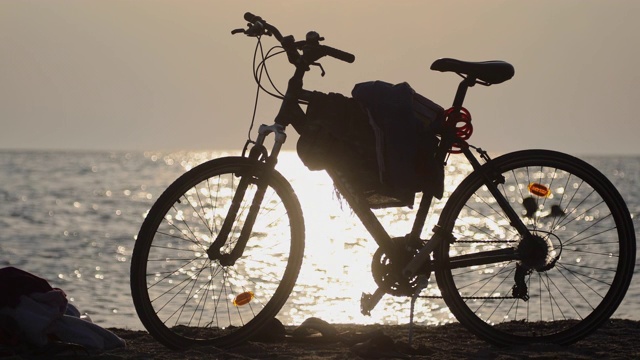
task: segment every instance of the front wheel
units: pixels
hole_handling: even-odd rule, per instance
[[[529,150],[508,154],[490,161],[463,181],[447,203],[441,218],[441,226],[452,233],[455,239],[445,243],[434,254],[438,263],[443,264],[435,273],[445,301],[458,320],[478,336],[496,345],[524,344],[533,342],[572,343],[592,333],[611,316],[624,297],[634,271],[636,248],[634,227],[625,203],[615,188],[604,175],[583,161],[562,153],[540,150]],[[515,248],[517,260],[504,261],[453,269],[446,267],[454,257],[505,248]],[[486,179],[497,182],[498,189],[531,233],[525,237],[518,233],[489,191]]]
[[[301,266],[304,247],[304,225],[300,205],[289,183],[276,170],[268,170],[264,164],[244,158],[231,157],[212,160],[190,170],[168,187],[149,211],[139,232],[132,256],[131,273],[131,289],[136,310],[142,322],[151,335],[168,347],[179,349],[197,345],[232,346],[248,339],[279,312],[292,290]],[[229,254],[234,249],[249,213],[257,211],[251,205],[259,187],[266,188],[245,247],[240,257],[231,264],[222,264],[218,258],[209,256],[207,250],[217,237],[231,208],[236,207],[235,219],[228,230],[228,238],[217,254]],[[235,196],[240,186],[246,189],[242,196]],[[232,200],[237,200],[239,206],[231,206]]]

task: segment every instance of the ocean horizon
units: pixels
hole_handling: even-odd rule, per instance
[[[228,155],[239,155],[240,151],[94,151],[0,150],[0,227],[0,267],[13,266],[47,279],[52,286],[63,289],[72,303],[95,322],[104,327],[143,329],[133,306],[129,282],[129,268],[135,239],[146,212],[169,184],[186,171],[210,159]],[[312,172],[305,168],[294,151],[283,151],[277,168],[291,183],[299,198],[305,216],[306,236],[305,257],[297,285],[279,317],[285,324],[298,324],[308,317],[315,316],[334,323],[368,324],[372,323],[403,324],[409,321],[409,298],[395,298],[387,294],[368,318],[360,314],[360,296],[362,292],[372,292],[376,287],[370,273],[371,257],[377,246],[345,204],[335,197],[331,181],[324,172]],[[640,155],[581,157],[604,173],[618,189],[627,203],[635,225],[640,212],[640,194],[636,191],[640,180]],[[416,323],[441,324],[455,321],[442,300],[431,300],[416,305]],[[388,221],[390,234],[401,237],[410,230],[413,208],[394,208],[378,211],[379,216]],[[622,304],[613,317],[640,321],[640,286],[636,275]],[[460,180],[469,172],[468,168],[453,157],[446,169],[448,177]],[[430,216],[427,221],[434,224],[438,216]],[[431,227],[426,225],[425,236]]]

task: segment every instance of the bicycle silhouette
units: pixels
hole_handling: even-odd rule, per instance
[[[405,236],[391,237],[375,215],[366,193],[353,183],[364,179],[349,177],[339,168],[326,168],[335,186],[379,246],[372,263],[372,274],[379,288],[372,294],[363,294],[361,306],[363,314],[369,313],[385,294],[411,297],[413,305],[434,275],[442,297],[458,321],[483,340],[498,345],[526,344],[531,342],[572,343],[592,333],[612,315],[624,297],[631,280],[635,263],[635,230],[626,204],[611,182],[595,168],[576,157],[549,150],[522,150],[494,158],[467,142],[472,133],[471,116],[462,106],[468,89],[476,85],[496,85],[512,78],[515,69],[504,61],[468,62],[452,59],[437,59],[431,66],[432,70],[456,73],[462,77],[451,108],[445,112],[434,135],[437,140],[432,152],[433,162],[442,166],[451,154],[462,154],[475,170],[450,194],[429,240],[420,238],[433,199],[439,191],[424,191],[411,230]],[[282,36],[278,29],[261,18],[247,13],[248,28],[232,31],[261,39],[263,35],[275,36],[295,71],[284,94],[272,94],[284,100],[273,125],[260,125],[256,141],[248,141],[241,156],[213,159],[190,170],[169,186],[150,209],[137,237],[131,263],[131,290],[137,313],[150,334],[168,347],[181,348],[202,344],[229,346],[248,340],[278,313],[292,291],[303,260],[305,228],[302,210],[292,186],[275,168],[289,125],[304,136],[314,98],[324,94],[303,89],[303,77],[324,55],[351,63],[356,59],[350,54],[322,44],[320,35],[310,31],[305,40],[297,41],[291,36]],[[276,54],[269,52],[263,56],[254,74],[260,87],[265,61]],[[270,151],[264,144],[268,137],[274,139]],[[309,104],[306,113],[300,105]]]

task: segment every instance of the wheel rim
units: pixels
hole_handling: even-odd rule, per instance
[[[557,342],[572,342],[585,335],[611,315],[623,297],[630,280],[635,252],[633,230],[629,228],[625,215],[617,208],[619,197],[609,191],[610,183],[586,164],[569,161],[555,161],[556,155],[549,158],[535,157],[529,156],[506,158],[500,166],[506,182],[499,186],[500,191],[518,212],[533,236],[522,240],[497,205],[491,202],[488,189],[480,184],[480,178],[468,182],[469,189],[459,196],[455,209],[449,212],[448,226],[457,240],[439,254],[439,258],[507,247],[515,247],[521,250],[533,250],[534,256],[524,256],[522,260],[440,272],[438,278],[443,287],[447,288],[445,299],[459,319],[487,340],[496,343],[510,343],[529,342],[533,338]],[[514,298],[514,286],[519,278],[519,298]],[[530,297],[525,302],[523,293]]]
[[[138,267],[143,274],[137,276],[139,285],[143,287],[136,306],[144,309],[141,319],[150,332],[155,328],[156,335],[176,347],[181,347],[183,342],[208,342],[224,344],[241,341],[262,323],[275,315],[289,295],[299,269],[302,254],[301,239],[301,220],[291,199],[292,195],[275,177],[268,188],[261,209],[242,257],[232,266],[221,266],[218,260],[211,261],[205,253],[223,222],[231,200],[240,180],[239,174],[255,171],[255,167],[237,165],[202,173],[197,177],[169,189],[157,203],[164,203],[161,209],[149,212],[148,227],[140,229],[150,238],[137,241],[151,241],[140,256],[145,262]],[[249,185],[228,240],[220,252],[229,253],[237,240],[257,186],[254,181]]]

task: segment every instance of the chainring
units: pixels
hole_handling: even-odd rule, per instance
[[[387,293],[394,296],[412,296],[418,285],[418,275],[408,278],[402,274],[404,268],[417,252],[417,249],[409,248],[406,245],[406,238],[392,238],[393,249],[400,260],[396,263],[392,262],[391,260],[382,248],[378,248],[374,254],[372,260],[371,269],[373,278],[377,285]],[[419,273],[428,273],[430,269],[422,269]]]

